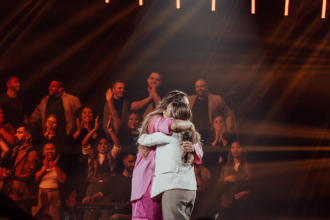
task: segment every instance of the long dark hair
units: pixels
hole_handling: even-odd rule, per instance
[[[243,150],[243,147],[240,153],[241,165],[243,167],[243,171],[247,174],[247,179],[249,179],[251,178],[251,174],[249,164],[248,164],[246,151]],[[234,156],[232,155],[231,148],[228,153],[228,160],[224,167],[223,173],[224,171],[224,176],[227,176],[230,169],[232,169],[235,165],[234,160]],[[231,145],[231,147],[233,143],[241,143],[237,140],[236,140],[232,142]]]

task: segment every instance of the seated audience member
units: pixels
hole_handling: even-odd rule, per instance
[[[119,139],[122,147],[121,154],[119,158],[119,161],[123,161],[123,156],[127,154],[131,154],[136,155],[137,153],[137,139],[139,134],[138,132],[138,128],[140,124],[140,118],[137,111],[130,111],[128,115],[127,124],[123,125],[119,135]],[[124,168],[122,163],[117,163],[118,169],[116,170],[123,170]]]
[[[45,123],[43,127],[42,133],[39,139],[38,137],[35,142],[35,143],[40,146],[35,148],[40,157],[43,151],[44,144],[51,141],[56,147],[57,152],[61,154],[63,154],[65,150],[64,144],[65,144],[67,136],[65,131],[60,131],[57,126],[57,116],[53,114],[46,116],[46,118]]]
[[[16,147],[14,147],[13,152],[9,158],[8,163],[8,167],[7,171],[3,175],[4,180],[3,182],[2,191],[7,193],[12,200],[25,211],[30,214],[32,205],[36,199],[36,194],[34,188],[34,178],[37,167],[39,163],[39,159],[36,152],[32,147],[31,140],[31,130],[28,124],[23,124],[18,126],[15,136],[15,141]]]
[[[98,141],[94,145],[92,150],[91,146],[88,143],[88,139],[92,137],[94,132],[97,130],[97,124],[94,128],[85,138],[82,144],[83,150],[83,154],[88,155],[88,168],[87,172],[89,184],[86,192],[86,196],[89,197],[100,191],[100,190],[109,180],[111,176],[114,176],[116,167],[116,163],[121,150],[119,141],[114,132],[110,122],[112,117],[110,117],[108,125],[108,130],[115,144],[111,150],[110,145],[106,138],[99,137]],[[109,220],[109,210],[105,209],[98,211],[94,210],[91,213],[90,209],[86,209],[85,214],[85,219],[90,220],[97,219],[101,216],[101,220]],[[103,198],[103,202],[107,202],[108,198]]]
[[[44,145],[43,151],[44,159],[42,160],[43,166],[35,175],[35,182],[39,184],[39,197],[38,206],[34,210],[38,209],[42,206],[40,197],[42,192],[46,192],[49,198],[52,198],[47,210],[44,211],[45,214],[51,215],[54,220],[64,220],[64,213],[61,202],[60,189],[60,183],[65,183],[66,179],[66,175],[63,171],[63,166],[61,169],[59,160],[60,154],[56,154],[55,144],[49,142]]]
[[[211,126],[210,125],[211,121],[215,116],[220,114],[225,116],[228,129],[229,132],[233,132],[233,113],[231,109],[227,105],[224,100],[221,96],[212,94],[208,92],[208,86],[205,80],[199,78],[195,84],[196,94],[188,97],[190,106],[193,112],[194,117],[193,118],[193,122],[196,128],[200,133],[203,140],[208,140]]]
[[[25,104],[22,99],[18,93],[20,86],[19,79],[15,76],[10,76],[10,77],[6,79],[6,81],[7,93],[1,96],[0,103],[0,108],[2,108],[3,112],[6,116],[4,123],[9,124],[16,128],[18,124],[23,123],[28,123],[28,121],[26,109]]]
[[[160,103],[161,99],[160,95],[158,93],[159,86],[161,85],[161,75],[155,72],[152,72],[147,81],[148,85],[148,89],[142,90],[135,92],[131,100],[132,100],[131,105],[131,110],[136,110],[144,117],[154,110],[156,105]]]
[[[106,93],[106,98],[107,102],[105,103],[103,117],[103,129],[107,131],[107,125],[109,116],[112,116],[113,121],[113,125],[115,133],[118,134],[120,130],[122,123],[125,124],[127,119],[128,111],[130,110],[130,106],[129,102],[125,99],[124,100],[125,90],[125,84],[119,81],[113,84],[112,89],[108,89]],[[111,136],[107,134],[108,139],[111,139]]]
[[[43,98],[40,104],[36,108],[32,114],[29,119],[29,123],[36,128],[41,127],[45,122],[46,116],[54,113],[57,117],[57,125],[60,130],[65,130],[68,135],[75,123],[75,113],[77,109],[81,106],[80,102],[78,98],[72,95],[68,94],[64,91],[64,86],[62,81],[58,79],[54,79],[50,84],[49,91],[49,95]],[[39,122],[41,118],[41,123]]]
[[[113,177],[96,193],[91,197],[87,197],[83,200],[86,202],[93,202],[99,200],[99,199],[112,194],[112,202],[119,203],[129,203],[131,194],[132,174],[136,160],[136,156],[131,154],[126,154],[123,161],[124,167],[124,172]],[[122,220],[131,219],[132,217],[131,209],[121,210],[112,212],[112,214],[109,220]]]
[[[132,147],[130,148],[134,148],[133,151],[135,151],[137,150],[136,145],[138,144],[136,144],[139,133],[138,132],[138,128],[140,124],[140,119],[139,115],[137,111],[130,111],[128,115],[127,122],[121,131],[119,135],[119,138],[122,145],[128,145]]]
[[[226,164],[223,168],[220,176],[219,185],[223,192],[220,203],[221,207],[219,212],[220,214],[220,219],[227,220],[248,219],[249,215],[248,213],[249,209],[248,205],[250,201],[249,202],[249,197],[251,190],[251,168],[247,162],[246,153],[242,148],[238,141],[234,141],[231,146],[228,156],[228,160]]]
[[[8,144],[10,145],[14,145],[14,140],[15,130],[13,126],[9,124],[4,124],[4,114],[1,108],[0,109],[0,138]]]
[[[206,152],[204,156],[204,162],[203,164],[211,171],[212,177],[219,178],[219,175],[218,175],[221,171],[223,165],[227,163],[228,157],[228,152],[230,148],[230,145],[233,139],[232,135],[228,133],[226,124],[224,116],[218,115],[212,120],[212,125],[210,139],[209,144],[216,150],[211,152]]]

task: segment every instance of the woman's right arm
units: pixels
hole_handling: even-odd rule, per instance
[[[189,121],[185,120],[175,119],[170,126],[170,130],[172,131],[179,132],[177,131],[182,131],[190,129],[192,127],[192,123]]]
[[[43,161],[43,166],[37,173],[36,171],[35,177],[35,181],[36,183],[40,182],[42,178],[49,166],[49,161],[45,158]]]
[[[166,144],[170,143],[170,137],[160,132],[155,132],[157,133],[149,134],[143,134],[139,137],[138,142],[139,144],[143,146],[150,147],[155,145]]]

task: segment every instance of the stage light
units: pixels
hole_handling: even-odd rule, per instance
[[[255,14],[255,0],[251,0],[251,14]]]
[[[285,7],[284,16],[288,16],[289,10],[289,0],[285,0]]]
[[[143,0],[139,0],[139,5],[142,6],[143,4]]]
[[[321,18],[324,19],[325,19],[326,11],[326,4],[327,0],[323,0],[322,9],[322,13]]]
[[[176,8],[179,9],[180,7],[180,0],[176,0]]]
[[[109,0],[105,0],[105,3],[109,3]]]
[[[216,4],[215,0],[212,0],[211,11],[215,11],[215,4]]]

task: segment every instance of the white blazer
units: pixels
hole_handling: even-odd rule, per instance
[[[180,146],[180,143],[182,139],[180,133],[174,133],[171,135],[167,135],[159,132],[152,134],[142,134],[138,140],[138,143],[143,146],[152,146],[157,145],[156,151],[155,170],[151,193],[151,198],[152,198],[165,191],[173,189],[197,190],[197,184],[193,166],[190,164],[182,164],[181,159],[182,150]]]

